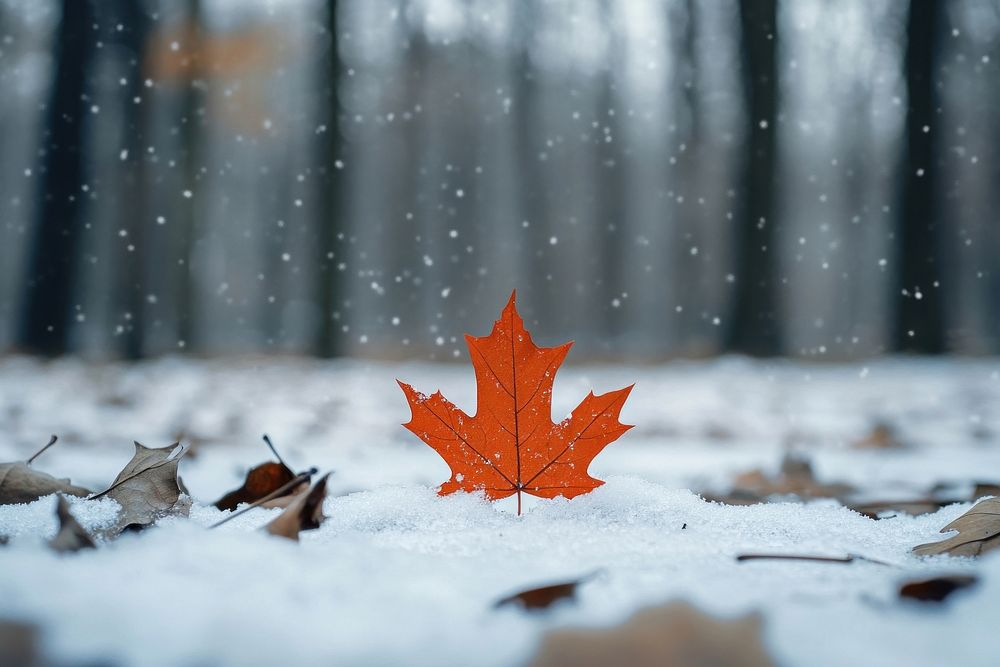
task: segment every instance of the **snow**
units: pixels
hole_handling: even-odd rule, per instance
[[[54,498],[0,509],[0,532],[12,538],[0,551],[0,616],[40,623],[46,652],[55,662],[139,665],[364,665],[521,664],[547,629],[568,625],[607,625],[621,621],[639,607],[682,598],[720,616],[762,611],[767,647],[782,665],[994,665],[981,640],[1000,621],[1000,559],[915,558],[911,546],[941,538],[937,530],[971,506],[955,504],[930,515],[873,521],[829,501],[728,507],[704,501],[689,489],[725,489],[733,474],[757,466],[775,470],[786,446],[809,455],[821,481],[849,481],[876,497],[909,497],[942,480],[968,484],[1000,471],[996,434],[1000,421],[1000,363],[994,360],[956,361],[889,360],[853,365],[762,364],[737,359],[647,367],[566,367],[556,379],[554,416],[564,415],[591,389],[602,392],[638,381],[621,419],[638,426],[604,451],[591,468],[607,484],[574,500],[534,501],[522,517],[473,495],[437,496],[433,488],[448,476],[437,455],[398,425],[409,416],[396,376],[427,392],[438,388],[468,412],[475,410],[472,370],[468,365],[388,364],[271,359],[212,361],[165,359],[132,366],[0,360],[0,461],[27,457],[56,432],[62,441],[35,461],[40,469],[97,489],[107,484],[132,455],[131,439],[161,447],[182,431],[195,447],[180,472],[196,501],[190,519],[168,518],[157,527],[77,554],[52,554],[43,542],[55,532]],[[206,528],[224,515],[209,504],[241,482],[244,469],[269,458],[259,436],[266,431],[293,469],[333,470],[324,526],[294,543],[258,531],[278,510],[253,510],[215,529]],[[577,599],[540,614],[491,607],[496,600],[519,589],[592,574]],[[904,579],[975,571],[983,583],[937,607],[898,601],[895,594]],[[734,560],[745,552],[858,554],[880,561],[843,564]],[[910,450],[859,451],[848,448],[878,420],[891,423]],[[115,521],[115,502],[72,500],[72,511],[86,528],[99,528]]]

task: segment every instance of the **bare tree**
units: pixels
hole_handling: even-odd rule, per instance
[[[345,148],[341,126],[342,106],[340,102],[341,77],[343,68],[339,48],[338,0],[327,0],[327,30],[329,38],[326,72],[326,101],[327,115],[325,135],[326,139],[321,165],[325,178],[323,182],[326,189],[322,205],[318,207],[317,232],[317,269],[320,319],[315,347],[319,356],[330,357],[340,352],[338,322],[341,316],[340,303],[342,296],[337,266],[346,259],[347,243],[343,241],[344,217],[346,213],[344,180]]]
[[[61,18],[53,40],[55,72],[46,110],[47,114],[41,145],[41,160],[38,176],[39,193],[34,235],[27,267],[25,314],[19,334],[19,342],[25,349],[47,355],[63,354],[68,348],[75,268],[83,224],[84,200],[87,174],[85,154],[87,118],[90,110],[88,78],[93,57],[94,8],[90,0],[63,0]]]
[[[122,27],[114,33],[128,59],[126,83],[121,92],[122,116],[124,120],[124,142],[118,198],[128,230],[132,248],[125,256],[123,275],[124,305],[129,318],[126,328],[123,346],[125,356],[134,360],[143,356],[145,337],[145,273],[149,249],[146,231],[149,224],[146,185],[145,159],[143,147],[148,121],[148,104],[142,100],[144,63],[147,43],[152,25],[143,2],[136,0],[118,0],[113,7],[116,19],[115,24]]]
[[[601,228],[600,255],[601,303],[606,315],[604,330],[597,333],[613,338],[621,336],[623,320],[620,312],[612,306],[623,293],[624,273],[623,265],[627,230],[624,224],[627,211],[625,203],[625,168],[624,133],[621,127],[621,115],[624,110],[616,79],[618,62],[621,58],[622,43],[616,32],[613,3],[606,0],[600,7],[602,22],[607,31],[608,53],[607,62],[597,75],[596,123],[592,136],[598,167],[596,189],[598,193],[596,205],[599,212],[596,223]]]
[[[203,48],[202,0],[187,0],[187,16],[188,26],[183,47],[188,53],[190,73],[189,79],[184,82],[179,129],[183,185],[185,194],[178,208],[179,219],[177,242],[179,268],[176,281],[177,333],[179,341],[185,346],[193,346],[195,325],[197,314],[197,288],[191,263],[197,242],[198,225],[197,206],[198,199],[195,195],[201,172],[203,129],[205,106],[202,54]]]
[[[903,184],[897,229],[896,248],[897,282],[893,285],[895,309],[893,340],[896,349],[925,353],[941,353],[945,347],[945,326],[940,281],[942,266],[942,250],[938,203],[938,190],[940,158],[937,148],[939,132],[936,72],[936,59],[944,17],[942,0],[912,0],[908,17],[905,68],[907,94],[906,141],[902,162]]]
[[[778,315],[778,286],[774,195],[776,166],[776,115],[778,92],[776,57],[777,0],[740,0],[740,11],[746,106],[746,155],[743,170],[743,208],[734,233],[735,251],[735,283],[734,302],[727,329],[727,345],[730,349],[749,354],[766,356],[781,353],[782,343]]]

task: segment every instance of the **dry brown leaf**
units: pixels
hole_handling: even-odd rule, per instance
[[[0,619],[0,665],[6,665],[22,667],[35,667],[43,664],[40,652],[39,644],[40,634],[37,626],[19,621]]]
[[[897,435],[895,428],[890,424],[886,422],[877,422],[872,427],[871,431],[862,438],[855,441],[851,446],[855,449],[903,449],[907,448],[907,444],[902,441]]]
[[[298,496],[308,491],[309,486],[307,481],[292,488],[289,495],[281,496],[267,501],[261,502],[259,506],[266,509],[283,509],[288,507],[291,503],[295,501]]]
[[[266,496],[291,481],[295,476],[294,472],[282,463],[272,462],[266,462],[249,470],[242,486],[226,494],[215,503],[215,507],[221,510],[235,510],[241,503],[252,503]],[[297,487],[289,492],[293,495],[302,491]]]
[[[784,457],[779,474],[771,477],[759,469],[740,474],[734,479],[731,492],[725,495],[702,494],[706,499],[734,505],[745,505],[766,502],[768,497],[779,495],[794,495],[804,499],[823,498],[839,498],[850,493],[854,490],[850,485],[837,483],[829,484],[820,483],[815,478],[810,462],[806,459],[789,453]]]
[[[1000,547],[1000,498],[989,498],[976,504],[970,510],[942,528],[940,532],[958,531],[958,534],[943,541],[919,545],[912,550],[917,555],[937,555],[946,553],[957,556],[976,556]]]
[[[56,512],[60,524],[58,532],[49,542],[49,547],[58,552],[73,552],[83,549],[92,548],[96,546],[91,537],[70,512],[69,504],[63,496],[59,496],[57,501]]]
[[[879,515],[885,512],[894,511],[914,516],[933,513],[944,507],[964,500],[951,499],[917,498],[908,500],[886,501],[871,501],[860,503],[852,503],[847,505],[850,509],[875,520],[882,519]]]
[[[970,587],[977,583],[977,577],[969,575],[946,575],[929,579],[910,581],[903,584],[900,589],[899,596],[926,602],[940,602],[944,600],[956,591]]]
[[[115,535],[127,529],[144,527],[167,515],[188,515],[191,500],[182,494],[177,475],[178,464],[187,449],[177,443],[163,448],[148,448],[135,441],[135,454],[108,489],[91,497],[95,499],[108,495],[123,507],[117,523],[109,533]]]
[[[704,614],[687,603],[675,602],[669,605],[641,610],[620,626],[606,629],[564,629],[552,631],[545,636],[538,652],[528,667],[605,667],[611,665],[627,665],[631,667],[721,667],[773,667],[774,663],[767,653],[760,636],[761,622],[757,613],[730,620],[715,618]]]
[[[34,502],[42,497],[55,493],[64,493],[76,496],[86,496],[91,493],[88,489],[73,485],[69,479],[60,479],[34,469],[24,462],[0,463],[0,505]]]
[[[63,493],[76,496],[86,496],[90,494],[90,490],[72,484],[69,479],[59,479],[31,467],[31,462],[39,455],[58,441],[53,435],[49,443],[27,461],[0,463],[0,505],[26,503],[32,502],[42,497],[55,493]]]
[[[973,501],[986,496],[1000,496],[1000,483],[996,482],[977,482],[976,481],[972,496]]]
[[[510,595],[499,600],[494,604],[494,608],[499,608],[508,605],[517,605],[524,609],[531,610],[538,610],[547,608],[559,600],[573,599],[579,586],[591,579],[594,575],[589,575],[575,580],[528,589]]]
[[[281,514],[263,528],[267,533],[298,541],[300,531],[317,529],[325,519],[322,510],[323,502],[326,497],[326,484],[329,472],[315,483],[308,493],[298,495]]]
[[[242,503],[250,504],[272,494],[295,478],[295,474],[283,461],[268,436],[264,435],[263,440],[279,460],[275,462],[266,462],[249,470],[242,486],[226,494],[213,505],[220,510],[234,510]],[[284,495],[260,504],[264,507],[287,507],[295,495],[303,492],[309,488],[308,482],[290,488]]]

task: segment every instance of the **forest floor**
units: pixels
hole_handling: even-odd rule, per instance
[[[1000,482],[1000,360],[890,360],[841,365],[727,359],[656,366],[568,366],[555,378],[554,415],[566,415],[588,391],[603,392],[637,382],[621,420],[637,427],[603,450],[589,470],[607,484],[575,500],[533,500],[519,517],[510,502],[492,504],[475,495],[436,496],[435,487],[449,477],[444,460],[402,427],[410,413],[396,377],[427,393],[438,388],[469,413],[476,411],[472,366],[285,359],[209,360],[166,359],[132,365],[0,359],[0,461],[24,460],[56,433],[61,441],[34,462],[38,468],[92,489],[104,489],[133,454],[133,439],[156,448],[180,439],[193,445],[179,471],[195,502],[188,518],[166,517],[156,527],[73,554],[54,554],[44,543],[56,531],[53,496],[25,505],[0,506],[0,531],[10,542],[0,548],[0,618],[37,624],[45,657],[54,665],[518,665],[530,660],[545,632],[557,627],[618,625],[639,608],[683,599],[712,615],[730,618],[754,611],[761,613],[763,646],[780,665],[996,665],[988,640],[1000,621],[1000,556],[916,558],[911,547],[943,538],[938,530],[971,507],[975,482]],[[267,432],[291,468],[331,471],[325,523],[294,543],[256,530],[281,510],[254,509],[214,530],[206,528],[225,515],[210,504],[242,482],[247,469],[272,457],[260,439]],[[833,498],[733,506],[705,500],[748,485],[761,495],[781,490],[780,463],[788,451],[811,463],[815,478],[805,482],[813,496],[837,483]],[[493,604],[520,589],[589,575],[575,597],[539,614]],[[899,599],[899,587],[907,580],[960,573],[977,575],[980,583],[938,604]],[[919,517],[885,509],[877,521],[843,505],[910,498],[944,505]],[[97,529],[115,521],[116,502],[72,500],[72,511],[86,528]],[[745,553],[865,557],[850,563],[735,559]]]

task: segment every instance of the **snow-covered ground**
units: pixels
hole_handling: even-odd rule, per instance
[[[194,665],[517,665],[529,658],[545,630],[562,625],[612,625],[642,606],[681,598],[722,616],[761,610],[767,647],[782,665],[994,665],[997,658],[986,639],[1000,621],[1000,559],[915,558],[909,548],[939,538],[938,529],[972,506],[964,502],[931,515],[870,520],[830,500],[733,507],[706,502],[690,490],[724,492],[735,474],[755,467],[775,471],[786,448],[808,455],[820,480],[852,483],[864,498],[920,497],[939,481],[968,489],[973,481],[1000,481],[1000,360],[890,360],[843,366],[727,359],[649,367],[567,367],[555,378],[554,415],[567,414],[590,389],[601,392],[637,382],[621,420],[638,426],[606,449],[590,468],[607,485],[571,501],[534,501],[523,516],[474,496],[437,497],[433,488],[448,477],[446,464],[399,424],[410,417],[397,377],[426,392],[438,388],[468,412],[476,410],[472,366],[269,359],[214,361],[169,359],[130,366],[0,359],[0,462],[26,458],[56,433],[61,441],[36,461],[37,468],[95,489],[105,487],[132,456],[132,440],[159,447],[181,437],[194,444],[180,471],[195,500],[190,519],[164,519],[159,527],[77,554],[57,555],[43,545],[55,530],[52,496],[28,505],[0,507],[0,533],[12,538],[0,551],[0,618],[37,622],[47,654],[59,664]],[[278,510],[255,509],[215,530],[205,529],[224,515],[209,504],[241,482],[246,468],[270,458],[260,434],[268,433],[292,468],[332,470],[326,523],[297,544],[256,531]],[[492,602],[513,590],[593,573],[576,600],[541,614],[492,609]],[[981,575],[981,585],[932,606],[897,600],[899,582],[915,577],[970,571]],[[858,554],[887,563],[735,562],[742,552]],[[879,421],[891,424],[909,449],[859,451],[850,447]],[[118,507],[108,500],[72,502],[73,511],[86,527],[111,524]]]

